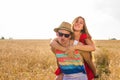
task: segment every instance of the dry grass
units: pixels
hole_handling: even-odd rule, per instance
[[[97,68],[98,74],[99,72],[100,78],[97,80],[120,80],[120,50],[119,52],[120,48],[120,40],[96,40],[95,42],[97,49],[94,53],[95,55],[95,61]]]
[[[54,80],[55,77],[54,72],[57,67],[56,64],[56,60],[54,54],[51,52],[49,44],[50,40],[0,40],[0,80]],[[95,55],[95,61],[98,73],[99,73],[100,77],[98,80],[120,80],[120,51],[119,53],[120,47],[120,41],[115,40],[111,41],[102,41],[96,40],[95,42],[97,49],[95,52],[93,52]]]

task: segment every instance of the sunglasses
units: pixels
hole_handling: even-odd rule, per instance
[[[61,37],[65,36],[63,37],[68,38],[69,38],[70,34],[66,34],[59,32],[58,31],[58,35]]]

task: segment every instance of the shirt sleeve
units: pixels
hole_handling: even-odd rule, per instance
[[[56,75],[60,75],[62,72],[59,66],[55,72]]]
[[[85,40],[88,36],[87,37],[87,33],[86,35],[85,33],[81,35],[81,39]]]
[[[85,39],[87,39],[87,34],[83,33],[85,34],[81,34],[79,41],[83,43],[83,44],[87,44],[85,42]]]

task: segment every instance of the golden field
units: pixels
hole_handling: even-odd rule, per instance
[[[54,72],[56,69],[57,68],[56,61],[54,54],[51,52],[49,44],[50,42],[50,40],[0,40],[0,80],[54,80],[55,76]],[[98,72],[100,76],[98,80],[120,80],[120,42],[119,40],[95,40],[96,49],[97,50],[93,52],[94,56],[94,63],[96,64],[97,72]]]

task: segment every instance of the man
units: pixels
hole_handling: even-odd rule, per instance
[[[51,48],[55,55],[57,60],[58,67],[61,69],[62,73],[59,75],[62,75],[56,78],[56,80],[86,80],[87,80],[87,76],[85,70],[83,60],[83,58],[80,52],[81,51],[76,50],[78,51],[73,52],[72,51],[73,55],[68,54],[63,51],[62,51],[58,49],[54,48],[51,46]],[[76,45],[76,42],[75,42],[72,40],[71,39],[73,32],[71,28],[71,24],[67,22],[62,22],[59,27],[55,28],[54,30],[56,33],[57,38],[57,42],[62,46],[67,48],[68,47],[74,44],[75,43]],[[77,40],[77,43],[78,44],[81,44],[79,43],[78,42]],[[60,77],[63,76],[63,78],[64,79],[61,79],[62,77]]]

